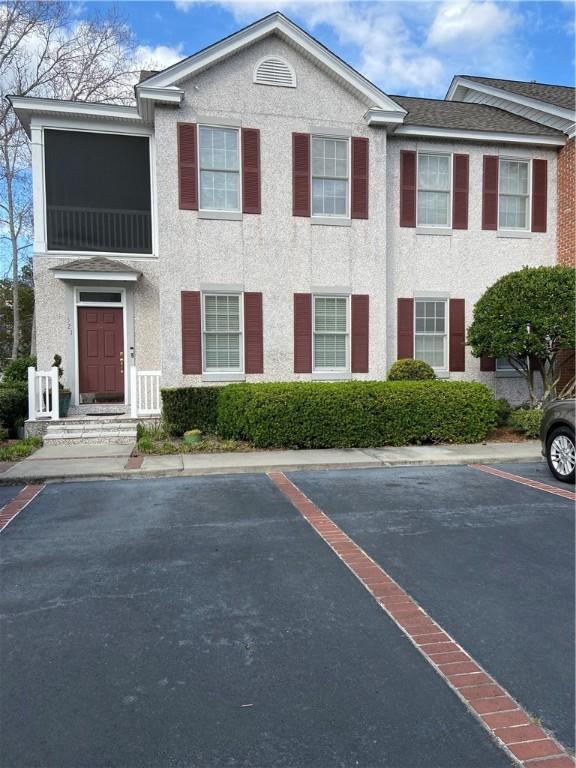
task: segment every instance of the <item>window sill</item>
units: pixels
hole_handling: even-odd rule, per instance
[[[244,373],[234,372],[215,372],[211,373],[202,373],[202,382],[241,382],[246,380],[246,377]]]
[[[439,228],[431,227],[416,227],[416,234],[419,235],[449,236],[452,236],[453,232],[452,228],[438,227]]]
[[[504,230],[497,230],[497,237],[501,238],[524,239],[531,239],[532,233],[528,231]]]
[[[332,226],[351,227],[351,219],[334,217],[334,218],[329,217],[311,216],[311,223],[314,225],[328,226]]]
[[[208,211],[198,210],[198,218],[202,219],[217,220],[227,220],[240,221],[243,217],[242,212],[238,211]]]
[[[349,380],[352,378],[350,372],[346,371],[316,371],[312,373],[312,381],[326,381]]]

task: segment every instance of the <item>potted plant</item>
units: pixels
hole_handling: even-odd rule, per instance
[[[200,442],[202,437],[201,430],[197,429],[193,429],[185,432],[183,436],[185,444],[190,445],[196,444]]]
[[[67,417],[71,399],[71,391],[67,388],[64,387],[60,380],[63,375],[63,369],[61,366],[62,360],[61,355],[55,354],[52,366],[58,368],[59,392],[59,413],[60,417]]]

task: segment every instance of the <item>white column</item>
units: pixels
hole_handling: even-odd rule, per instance
[[[31,422],[36,420],[36,369],[33,367],[28,367],[28,418]]]
[[[137,381],[137,370],[133,364],[130,369],[130,395],[131,417],[134,418],[138,418],[138,404]]]
[[[52,401],[51,418],[55,420],[59,419],[59,396],[58,373],[58,367],[51,367],[51,385]]]

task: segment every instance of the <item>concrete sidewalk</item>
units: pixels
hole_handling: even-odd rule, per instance
[[[481,444],[390,447],[369,449],[344,449],[288,450],[148,456],[131,458],[132,446],[117,445],[75,446],[45,446],[28,458],[14,465],[0,474],[0,484],[86,480],[92,479],[206,475],[211,474],[254,473],[278,470],[292,470],[340,469],[413,465],[451,465],[481,463],[509,463],[541,460],[540,442],[535,440],[518,443],[485,443]]]

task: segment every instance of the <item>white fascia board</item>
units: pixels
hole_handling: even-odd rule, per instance
[[[446,96],[446,100],[456,100],[455,95],[459,87],[475,90],[482,93],[506,99],[517,104],[539,110],[551,115],[569,120],[574,120],[574,111],[561,107],[533,98],[524,96],[502,88],[491,86],[461,77],[457,77],[453,81]]]
[[[501,132],[474,130],[460,130],[412,125],[403,125],[394,130],[393,136],[404,136],[463,140],[496,143],[510,143],[557,147],[565,146],[565,138],[561,136],[518,134]]]
[[[142,119],[136,107],[120,105],[58,100],[34,97],[6,96],[12,105],[21,123],[29,136],[31,118],[36,115],[67,116],[75,116],[83,118],[125,120],[141,123]]]
[[[54,276],[62,280],[71,280],[75,281],[84,280],[94,280],[110,282],[135,282],[140,278],[140,273],[128,272],[89,272],[81,270],[74,271],[70,270],[53,270]]]
[[[369,126],[385,125],[401,125],[408,111],[404,110],[389,111],[376,109],[369,109],[364,116],[364,118]]]
[[[143,86],[137,90],[137,97],[139,100],[146,99],[161,103],[175,104],[179,105],[182,101],[184,97],[184,91],[178,87],[172,86],[164,88],[154,87]]]
[[[366,99],[380,109],[398,111],[402,108],[383,92],[296,25],[280,13],[274,13],[182,61],[151,77],[145,81],[146,85],[163,88],[177,84],[214,65],[225,58],[257,42],[267,36],[276,33],[290,41],[346,82]],[[137,93],[141,86],[136,85]]]

